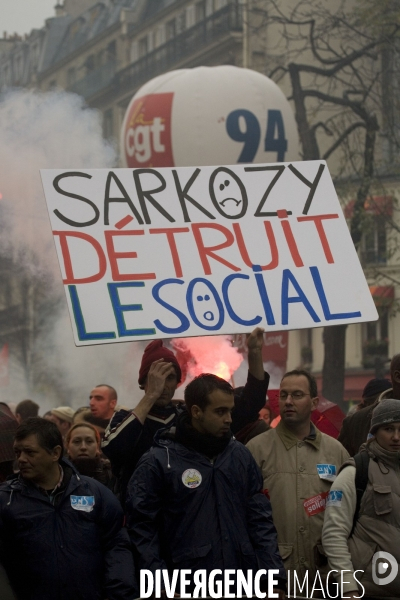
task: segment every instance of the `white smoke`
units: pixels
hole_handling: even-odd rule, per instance
[[[102,137],[100,114],[86,107],[79,96],[62,92],[40,93],[28,91],[14,91],[0,96],[0,209],[2,234],[0,238],[0,256],[9,258],[25,269],[51,293],[59,295],[61,300],[57,323],[52,334],[35,340],[35,352],[41,354],[49,374],[53,371],[59,384],[59,395],[44,384],[41,390],[32,390],[13,356],[13,342],[10,336],[9,386],[0,387],[0,400],[17,402],[25,397],[30,397],[40,404],[41,412],[66,402],[75,408],[87,404],[90,390],[98,383],[107,383],[117,388],[120,403],[133,407],[138,402],[141,393],[137,384],[137,374],[144,343],[117,344],[76,348],[74,344],[50,225],[39,170],[49,168],[65,169],[102,168],[114,166],[116,159],[115,150]],[[61,392],[66,389],[71,389],[71,396],[66,400]],[[12,302],[25,304],[28,300],[21,296]],[[11,306],[9,301],[0,305],[0,311]]]

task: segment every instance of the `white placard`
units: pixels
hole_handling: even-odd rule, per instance
[[[259,325],[269,331],[316,327],[376,320],[378,315],[353,244],[325,161],[204,167],[82,170],[42,170],[41,174],[62,275],[76,344],[83,345],[163,338],[243,333]]]

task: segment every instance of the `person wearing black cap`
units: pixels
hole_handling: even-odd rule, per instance
[[[330,568],[338,573],[345,572],[346,578],[343,582],[342,597],[351,598],[363,597],[367,600],[386,598],[400,598],[400,579],[397,575],[400,564],[400,548],[399,544],[400,524],[400,399],[384,399],[373,409],[368,442],[361,448],[361,454],[367,453],[369,460],[367,464],[368,480],[357,511],[356,470],[356,459],[350,459],[345,462],[332,486],[326,505],[322,541],[325,553],[328,558]],[[388,561],[385,568],[382,558]]]
[[[391,375],[392,383],[387,379],[373,379],[368,382],[365,387],[362,394],[362,408],[344,419],[338,439],[350,454],[350,456],[354,456],[358,451],[361,445],[366,441],[371,422],[372,412],[379,402],[384,398],[396,397],[400,399],[400,355],[396,355],[391,362]]]
[[[125,502],[126,490],[130,478],[140,458],[152,446],[154,436],[159,429],[171,426],[182,409],[173,405],[172,400],[182,375],[181,368],[174,353],[164,346],[162,340],[155,340],[146,347],[139,372],[139,387],[145,391],[144,395],[133,411],[121,410],[115,413],[106,430],[102,445],[102,451],[110,459],[113,472],[118,481],[116,492],[123,506]],[[231,429],[234,434],[242,429],[251,422],[258,420],[258,412],[264,406],[270,376],[264,372],[262,357],[263,328],[256,328],[247,338],[249,365],[249,373],[246,385],[235,398],[235,410]]]

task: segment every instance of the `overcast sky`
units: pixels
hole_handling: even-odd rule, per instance
[[[3,37],[4,31],[10,34],[17,33],[21,35],[28,33],[34,28],[39,28],[43,26],[45,19],[54,16],[55,12],[53,7],[57,4],[57,0],[0,0],[0,37]]]

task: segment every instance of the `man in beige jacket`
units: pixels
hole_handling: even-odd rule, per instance
[[[341,465],[350,456],[338,441],[319,431],[311,421],[311,413],[318,406],[317,386],[314,378],[307,371],[295,370],[285,374],[280,385],[279,403],[281,420],[276,429],[271,429],[253,439],[247,444],[262,472],[265,491],[270,497],[273,519],[278,535],[278,545],[288,576],[288,592],[295,595],[308,573],[309,588],[302,591],[305,596],[309,594],[314,583],[319,587],[329,569],[322,550],[321,537],[326,500],[331,486]],[[301,584],[294,589],[294,575]]]

